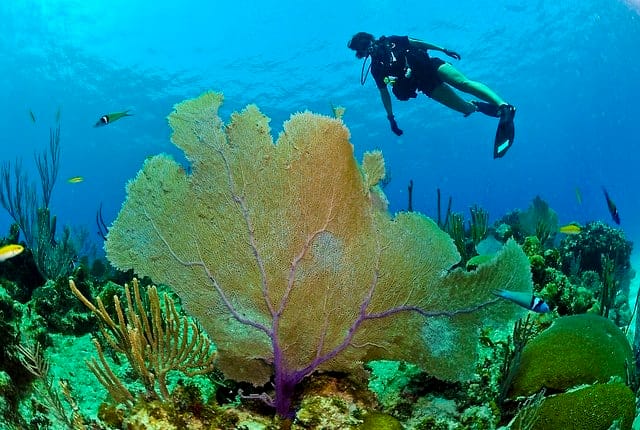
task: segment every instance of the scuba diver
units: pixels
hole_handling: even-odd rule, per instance
[[[417,90],[442,104],[467,116],[478,111],[486,115],[499,118],[499,122],[494,143],[494,158],[503,157],[513,143],[515,132],[513,121],[516,111],[515,107],[507,103],[487,86],[479,82],[469,80],[449,63],[439,58],[429,56],[427,50],[440,51],[452,58],[460,60],[459,53],[407,36],[383,36],[376,40],[373,35],[365,32],[359,32],[352,37],[347,46],[355,52],[357,58],[364,59],[361,75],[361,85],[365,83],[369,70],[375,81],[392,130],[399,137],[403,132],[398,126],[393,114],[390,94],[386,85],[391,84],[392,91],[398,100],[404,101],[417,97]],[[483,101],[465,101],[451,87],[474,96]],[[365,73],[366,61],[370,56],[371,62]]]

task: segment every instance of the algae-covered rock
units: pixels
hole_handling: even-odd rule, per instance
[[[327,397],[315,395],[305,398],[302,402],[296,415],[295,428],[300,429],[327,429],[338,428],[348,430],[356,429],[362,421],[360,418],[361,412],[357,406],[343,398],[336,396]]]
[[[528,343],[524,349],[509,392],[509,397],[528,396],[544,388],[551,391],[563,391],[581,384],[605,383],[614,375],[626,382],[628,372],[632,371],[633,355],[625,336],[610,320],[594,314],[581,314],[557,319],[550,327]]]
[[[401,423],[397,419],[390,415],[380,412],[370,412],[365,416],[364,421],[358,430],[402,430],[403,428]]]
[[[541,404],[532,406],[522,411],[516,419],[512,428],[528,428],[532,430],[556,430],[560,429],[587,430],[608,430],[614,421],[619,421],[619,429],[631,429],[635,411],[635,395],[626,385],[620,382],[606,384],[597,384],[569,392],[551,396],[543,400]]]

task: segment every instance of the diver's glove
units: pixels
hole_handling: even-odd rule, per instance
[[[397,136],[401,136],[403,133],[404,132],[400,129],[399,128],[395,119],[393,115],[388,115],[388,119],[391,127],[391,129]]]
[[[457,52],[446,49],[443,49],[443,53],[452,58],[453,58],[460,61],[461,57]]]

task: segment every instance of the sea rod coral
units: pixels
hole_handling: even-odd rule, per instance
[[[177,105],[169,118],[173,142],[183,150],[193,169],[190,175],[166,154],[149,158],[135,179],[127,185],[128,197],[108,234],[106,249],[109,260],[120,269],[133,268],[138,274],[171,286],[182,299],[185,309],[198,320],[215,341],[219,354],[218,365],[228,378],[260,385],[273,379],[275,395],[265,397],[282,417],[292,416],[294,387],[315,370],[352,371],[363,362],[374,359],[404,359],[418,364],[440,379],[463,380],[473,372],[478,328],[512,319],[520,310],[507,303],[498,302],[489,294],[496,288],[531,292],[531,277],[527,258],[514,242],[508,242],[494,260],[469,273],[450,269],[461,259],[451,239],[430,219],[418,213],[401,213],[392,218],[385,208],[383,193],[376,184],[381,166],[360,168],[354,157],[348,131],[341,120],[305,112],[291,116],[274,145],[267,119],[253,104],[233,115],[226,127],[217,115],[223,96],[210,92]]]

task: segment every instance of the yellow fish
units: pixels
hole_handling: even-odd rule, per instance
[[[73,184],[79,183],[84,181],[84,178],[81,176],[75,176],[68,179],[67,182]]]
[[[581,226],[576,224],[572,223],[560,227],[559,230],[560,233],[571,235],[579,234],[581,231]]]
[[[16,256],[23,252],[24,248],[23,246],[16,244],[11,244],[0,247],[0,263],[8,259]]]

